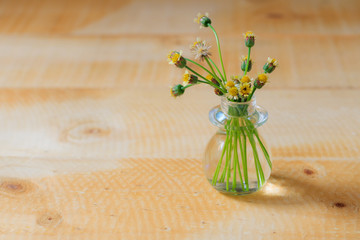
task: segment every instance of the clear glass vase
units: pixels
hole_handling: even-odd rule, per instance
[[[205,174],[210,184],[218,191],[234,195],[245,195],[259,190],[266,182],[270,176],[272,167],[272,163],[270,157],[269,152],[263,139],[259,133],[258,128],[266,122],[268,117],[267,111],[261,107],[256,105],[256,99],[254,98],[247,102],[234,102],[228,101],[226,97],[222,97],[221,102],[221,107],[217,106],[210,110],[209,115],[210,121],[219,128],[207,145],[203,162],[203,166]]]

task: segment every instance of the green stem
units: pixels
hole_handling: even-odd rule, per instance
[[[199,84],[200,83],[203,83],[208,84],[208,82],[206,81],[200,80],[198,79]]]
[[[233,141],[232,137],[233,137],[232,135],[230,140],[231,146],[230,144],[231,148],[230,148],[231,150],[229,154],[228,165],[227,173],[226,188],[227,192],[229,189],[229,182],[231,174],[231,163],[232,153],[232,149],[233,145],[232,147],[233,142],[231,141]]]
[[[219,39],[217,34],[215,30],[211,24],[209,24],[209,26],[212,30],[215,36],[217,44],[219,55],[221,63],[224,76],[225,82],[226,80],[227,79],[225,70],[222,57],[220,45]]]
[[[261,179],[258,166],[256,158],[255,159],[254,148],[252,142],[250,138],[250,135],[247,131],[247,133],[249,140],[250,143],[253,149],[254,160],[256,172],[257,180],[258,188],[260,188],[260,185]]]
[[[241,132],[244,139],[243,141],[241,140],[241,136],[239,136],[239,142],[243,142],[240,144],[240,148],[242,156],[242,161],[244,176],[245,186],[245,190],[248,191],[249,189],[248,173],[247,160],[247,156],[246,136],[244,132],[243,128],[242,126]]]
[[[234,157],[233,162],[233,178],[232,187],[232,191],[235,192],[236,188],[236,176],[237,164],[236,166],[237,161],[235,160],[238,159]],[[237,145],[235,145],[235,148],[237,148]],[[235,136],[235,140],[236,142],[236,138]]]
[[[222,173],[220,180],[220,182],[224,182],[226,174],[230,159],[231,159],[232,145],[232,130],[230,130],[226,133],[229,134],[229,145],[227,150],[225,166]],[[231,125],[231,124],[232,123],[228,124]]]
[[[248,53],[247,62],[244,74],[244,77],[247,73],[249,64],[250,57],[251,47],[248,48]]]
[[[258,188],[259,188],[264,184],[265,180],[264,175],[259,159],[258,155],[255,141],[252,134],[253,130],[253,126],[249,125],[253,123],[249,122],[248,124],[249,120],[245,121],[247,122],[246,130],[249,140],[250,143],[252,147],[255,165],[256,171],[257,172]]]
[[[255,91],[256,91],[256,89],[254,86],[250,94],[247,99],[247,101],[250,101],[252,97],[253,96]]]
[[[215,79],[219,79],[219,78],[216,74],[213,68],[208,59],[208,57],[205,57],[205,59],[207,63],[211,70],[213,76],[217,78]]]
[[[184,87],[185,90],[187,88],[195,85],[196,84],[189,84],[185,86]]]
[[[235,191],[236,187],[236,170],[238,169],[240,181],[242,186],[242,189],[244,189],[244,184],[240,168],[239,159],[237,149],[237,141],[238,135],[236,131],[235,134],[235,147],[234,160],[234,170],[233,177],[234,175],[233,184],[233,191]],[[239,128],[239,124],[238,121],[236,121],[237,129]],[[241,143],[240,144],[241,146]]]
[[[228,142],[229,136],[227,133],[226,138],[226,140],[225,141],[223,150],[221,156],[220,161],[218,163],[216,170],[214,174],[214,176],[212,180],[212,185],[214,185],[215,186],[217,182],[218,175],[221,168],[223,158],[226,151],[228,147]],[[227,122],[225,128],[227,128],[228,123]]]
[[[190,67],[186,66],[187,69],[191,71],[191,72],[195,74],[199,77],[200,77],[206,81],[203,83],[206,83],[210,85],[215,88],[219,89],[221,92],[225,94],[227,92],[220,87],[210,81],[203,76],[192,69]]]
[[[254,133],[255,135],[263,152],[264,155],[270,168],[271,170],[272,168],[272,163],[270,159],[270,157],[265,147],[260,139],[259,135],[257,130],[255,128]]]
[[[186,58],[185,59],[185,60],[190,62],[198,66],[204,70],[208,73],[213,76],[213,75],[210,71],[200,64],[190,59]]]
[[[216,69],[221,77],[223,82],[224,80],[225,82],[223,74],[221,72],[217,66],[210,57],[209,59],[208,57],[209,60]]]
[[[205,57],[205,59],[207,63],[211,69],[211,70],[213,74],[213,75],[219,84],[220,85],[225,89],[225,87],[222,82],[221,80],[216,74],[210,62],[209,61],[208,57]]]

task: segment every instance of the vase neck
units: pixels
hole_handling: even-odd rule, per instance
[[[227,121],[231,118],[246,118],[253,123],[256,128],[262,125],[266,122],[268,118],[268,114],[266,110],[260,106],[256,105],[255,98],[250,101],[245,103],[237,103],[231,102],[227,100],[221,99],[221,107],[218,105],[211,109],[209,113],[209,119],[212,124],[218,127],[222,130],[224,130],[225,125]],[[235,110],[228,110],[230,109],[237,109]]]
[[[254,96],[250,101],[244,102],[235,102],[229,101],[226,97],[222,97],[221,100],[221,108],[222,112],[226,115],[227,118],[231,117],[232,118],[246,117],[250,116],[254,114],[256,110],[256,100]]]

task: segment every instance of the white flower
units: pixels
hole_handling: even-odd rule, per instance
[[[198,38],[196,42],[192,45],[190,49],[194,55],[196,60],[197,59],[203,60],[207,57],[211,55],[211,54],[209,51],[211,47],[212,46],[207,45],[206,42],[207,41],[202,41]]]

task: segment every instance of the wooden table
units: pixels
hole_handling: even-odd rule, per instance
[[[360,54],[360,3],[354,0],[342,1],[189,1],[94,0],[12,1],[0,1],[0,172],[0,239],[172,239],[308,239],[360,239],[359,207],[360,203],[360,91],[359,70]],[[171,49],[182,49],[188,54],[187,46],[199,35],[214,44],[212,33],[191,23],[198,10],[208,10],[220,35],[228,73],[239,74],[239,56],[246,53],[241,33],[251,29],[258,35],[253,54],[256,64],[252,74],[259,72],[268,55],[279,58],[280,66],[271,76],[270,84],[257,93],[257,102],[269,111],[269,121],[261,130],[271,150],[274,166],[271,178],[262,191],[246,197],[231,197],[217,193],[207,182],[202,172],[201,160],[206,143],[216,130],[207,119],[209,109],[219,103],[219,99],[205,85],[188,90],[183,98],[170,99],[168,86],[181,80],[182,71],[168,66],[166,56]]]

